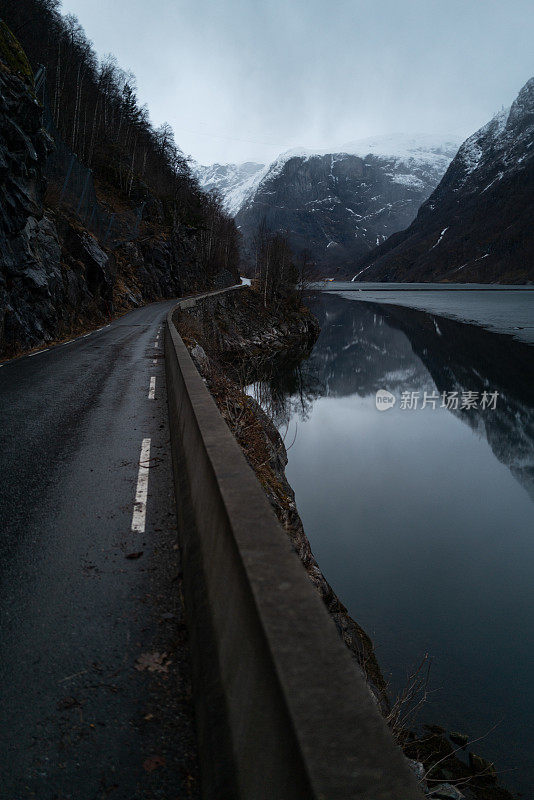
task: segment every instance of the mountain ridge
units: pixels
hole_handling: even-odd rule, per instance
[[[315,149],[297,148],[282,153],[267,166],[253,163],[193,167],[203,189],[217,188],[222,194],[226,210],[232,212],[250,250],[255,229],[264,217],[270,229],[287,232],[294,251],[309,250],[317,268],[326,271],[340,271],[350,277],[352,265],[390,235],[412,222],[421,204],[436,186],[456,153],[460,140],[453,136],[391,134],[360,139],[334,148]]]
[[[534,218],[534,77],[526,82],[509,109],[503,109],[477,131],[464,141],[436,189],[421,207],[414,221],[404,230],[396,233],[373,252],[360,260],[353,279],[388,281],[449,280],[471,282],[502,282],[519,283],[534,279],[534,238],[532,222]]]

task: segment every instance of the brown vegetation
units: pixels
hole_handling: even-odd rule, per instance
[[[28,63],[35,72],[41,64],[46,68],[45,93],[39,92],[39,99],[45,102],[45,124],[62,145],[75,154],[82,167],[90,168],[99,200],[107,209],[131,224],[132,211],[143,206],[144,218],[174,229],[178,225],[195,229],[199,269],[213,275],[224,270],[234,272],[239,261],[239,236],[233,220],[223,211],[220,199],[215,193],[208,195],[201,190],[190,169],[188,161],[174,140],[172,128],[167,122],[155,129],[150,122],[148,109],[137,101],[135,76],[119,67],[113,56],[99,60],[81,25],[73,15],[62,16],[59,12],[59,0],[1,0],[0,16],[4,22],[0,38],[0,57],[7,48],[11,62],[16,57],[20,73],[27,79]],[[45,202],[53,208],[57,207],[61,186],[50,184]],[[9,47],[2,47],[5,39]]]
[[[341,637],[360,665],[379,704],[385,714],[389,712],[387,688],[378,665],[371,640],[364,631],[351,617],[324,577],[313,555],[296,506],[294,493],[285,476],[287,457],[285,444],[276,427],[255,400],[244,392],[243,385],[254,366],[262,368],[273,353],[273,336],[262,346],[254,335],[256,326],[263,331],[280,331],[280,308],[276,312],[265,308],[262,295],[252,290],[242,290],[236,303],[237,310],[218,315],[196,309],[175,314],[174,321],[223,417],[239,443],[248,462],[254,471],[273,509],[312,581],[332,616]],[[239,343],[236,348],[236,331],[239,330]],[[301,340],[301,346],[312,343]],[[306,309],[304,317],[310,316]]]

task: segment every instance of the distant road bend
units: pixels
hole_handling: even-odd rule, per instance
[[[1,492],[0,643],[0,741],[1,797],[10,800],[85,800],[108,797],[125,799],[161,797],[197,797],[196,761],[183,615],[179,600],[180,565],[176,537],[174,500],[163,364],[163,321],[174,300],[137,309],[101,329],[68,342],[3,364],[0,369]]]

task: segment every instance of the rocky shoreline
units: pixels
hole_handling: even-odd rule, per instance
[[[241,291],[205,298],[193,308],[175,313],[174,321],[225,420],[238,440],[250,465],[254,470],[274,511],[334,620],[341,636],[365,674],[373,694],[385,714],[389,711],[386,684],[381,674],[370,638],[352,618],[324,577],[314,557],[296,506],[294,493],[284,473],[288,460],[285,444],[273,422],[257,402],[243,391],[243,386],[268,365],[276,355],[291,353],[292,358],[303,358],[311,349],[319,333],[318,323],[307,309],[273,311],[265,309],[258,294],[248,287]]]
[[[296,363],[309,353],[319,333],[318,323],[306,307],[266,309],[257,293],[248,288],[240,291],[205,298],[190,309],[175,312],[173,320],[222,415],[234,434],[255,473],[273,509],[333,619],[340,635],[365,677],[371,693],[394,731],[395,736],[416,773],[427,796],[447,800],[513,800],[513,796],[497,784],[497,773],[494,765],[472,752],[467,753],[468,739],[459,733],[448,733],[438,725],[426,726],[416,733],[399,723],[398,700],[392,704],[370,638],[352,618],[322,573],[314,557],[296,506],[294,493],[285,475],[288,458],[285,444],[276,426],[260,405],[243,388],[266,374],[274,374],[277,358],[290,359]]]

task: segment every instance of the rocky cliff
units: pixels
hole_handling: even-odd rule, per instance
[[[353,275],[355,263],[393,233],[408,225],[414,218],[421,204],[431,193],[445,172],[460,143],[454,137],[444,140],[440,137],[422,135],[415,137],[398,135],[371,138],[343,145],[338,151],[288,151],[262,170],[259,165],[248,165],[247,175],[237,165],[215,165],[211,168],[201,168],[196,172],[202,185],[216,186],[222,193],[246,241],[250,244],[258,223],[264,217],[270,229],[288,231],[291,245],[296,252],[308,249],[319,271],[325,274]]]
[[[166,224],[161,204],[154,198],[136,239],[118,246],[112,251],[103,246],[83,225],[73,209],[48,203],[46,195],[46,162],[55,145],[43,128],[43,109],[35,93],[33,73],[21,47],[5,25],[0,22],[0,357],[10,356],[97,324],[126,309],[165,297],[173,297],[192,290],[230,284],[237,281],[237,270],[214,275],[203,270],[199,256],[199,230],[192,225]]]
[[[463,143],[439,185],[419,211],[417,217],[407,229],[394,235],[367,257],[363,258],[355,271],[357,279],[369,281],[430,281],[519,283],[533,280],[534,274],[534,77],[525,84],[510,108],[502,111]]]
[[[238,164],[228,164],[196,165],[195,172],[200,184],[206,191],[217,190],[223,198],[225,209],[234,216],[242,206],[244,197],[248,195],[250,188],[254,186],[260,172],[265,168],[264,164],[253,162],[245,162]]]

